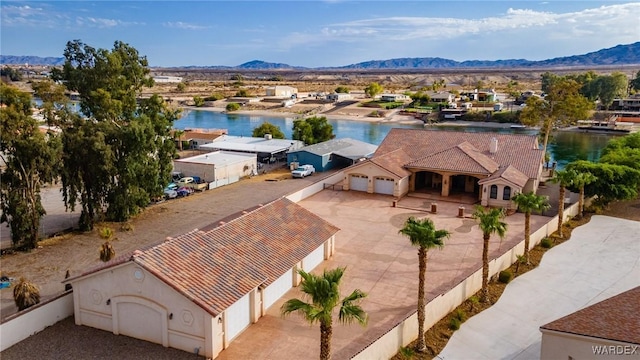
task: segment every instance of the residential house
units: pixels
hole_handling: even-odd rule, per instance
[[[352,99],[352,95],[348,93],[334,93],[326,95],[326,100],[328,101],[335,102],[339,102]]]
[[[410,101],[411,99],[410,97],[404,94],[383,94],[381,95],[380,96],[380,100],[386,102],[399,102]]]
[[[120,257],[78,276],[64,281],[73,285],[74,315],[76,325],[83,325],[160,344],[211,358],[218,356],[242,331],[255,322],[286,292],[301,281],[298,270],[311,271],[335,252],[335,235],[339,229],[291,201],[283,198],[216,226],[206,232],[198,230],[167,240],[161,244]]]
[[[449,92],[433,92],[429,91],[431,92],[427,92],[427,95],[431,98],[431,102],[438,103],[448,104],[453,102],[455,99],[455,95]]]
[[[343,168],[351,165],[361,160],[372,156],[378,146],[349,138],[342,138],[340,139],[334,139],[304,147],[294,151],[290,151],[287,155],[287,161],[289,165],[293,164],[308,164],[313,165],[316,170],[320,172],[336,168]]]
[[[371,158],[345,169],[344,189],[385,194],[401,197],[410,192],[436,192],[444,198],[453,193],[471,194],[485,206],[515,207],[511,199],[516,193],[537,190],[542,169],[542,151],[539,147],[536,136],[488,133],[475,133],[394,128],[390,131]]]
[[[210,143],[217,138],[227,133],[227,129],[185,129],[183,133],[178,141],[188,142],[188,147],[186,148],[193,149],[197,148],[201,145]],[[175,130],[173,130],[174,134],[175,137]]]
[[[274,86],[270,87],[266,87],[266,96],[273,97],[279,97],[283,98],[285,97],[290,98],[294,96],[297,96],[298,90],[297,88],[289,86]]]
[[[639,310],[640,298],[640,286],[632,289],[573,313],[540,327],[542,334],[541,352],[540,359],[599,359],[640,358],[640,314]]]

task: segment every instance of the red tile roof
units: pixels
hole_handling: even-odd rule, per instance
[[[422,158],[406,164],[407,167],[420,168],[424,168],[441,170],[489,175],[498,170],[499,166],[495,161],[482,153],[476,148],[468,142],[464,141],[456,146]]]
[[[524,187],[528,180],[527,176],[512,166],[510,164],[509,166],[501,168],[490,176],[490,177],[482,179],[477,183],[481,184],[486,183],[496,179],[502,178],[520,187]]]
[[[449,150],[450,159],[444,156],[434,158],[438,166],[437,170],[441,170],[447,166],[454,167],[458,163],[466,163],[470,168],[466,170],[462,169],[457,171],[470,171],[480,168],[488,169],[492,166],[485,157],[496,163],[501,167],[511,165],[523,173],[529,178],[537,178],[540,170],[542,151],[538,146],[537,137],[533,135],[524,135],[489,133],[477,133],[431,130],[394,128],[388,134],[378,148],[373,158],[383,155],[401,148],[412,160],[416,161]],[[498,150],[494,155],[489,152],[490,142],[494,137],[498,143]],[[466,142],[472,146],[462,145]],[[426,162],[420,165],[428,166]]]
[[[373,163],[401,178],[407,176],[411,174],[411,172],[405,169],[403,165],[412,159],[401,149],[398,149],[385,154],[372,159],[367,160]]]
[[[640,345],[640,286],[590,306],[540,327],[544,329],[567,333]]]
[[[216,316],[253,289],[261,285],[269,285],[340,230],[307,210],[285,198],[282,198],[245,214],[206,232],[196,230],[176,237],[142,251],[138,250],[90,270],[80,276],[64,280],[67,282],[86,277],[99,271],[132,261],[145,269],[214,316]]]

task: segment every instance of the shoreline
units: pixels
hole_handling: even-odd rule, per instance
[[[411,116],[394,114],[384,118],[377,118],[365,116],[327,114],[326,114],[321,113],[316,115],[325,117],[329,120],[339,120],[386,124],[412,124],[416,125],[423,124],[422,120],[418,120]],[[481,122],[461,121],[442,121],[444,122],[433,123],[429,125],[425,124],[424,128],[438,126],[463,127],[507,128],[515,124],[509,123]],[[288,112],[281,112],[265,110],[239,110],[228,114],[235,114],[247,116],[262,116],[267,117],[290,118],[296,119],[303,117],[299,114]],[[217,107],[190,107],[186,106],[180,108],[187,112],[195,110],[222,113],[227,113],[225,108]]]

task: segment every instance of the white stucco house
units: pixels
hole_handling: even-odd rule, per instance
[[[285,97],[289,98],[294,95],[298,94],[298,89],[294,87],[288,86],[274,86],[270,87],[266,87],[266,96],[275,97]]]
[[[208,358],[215,358],[245,329],[257,320],[286,292],[301,281],[297,269],[310,271],[334,254],[335,248],[335,234],[340,230],[307,210],[284,198],[233,218],[213,224],[204,230],[197,230],[165,241],[153,247],[126,255],[65,281],[73,285],[74,314],[76,323],[190,352],[195,352]]]
[[[345,169],[344,189],[392,195],[399,198],[411,192],[438,192],[440,196],[446,197],[454,193],[472,194],[482,205],[511,208],[516,207],[510,199],[517,193],[537,190],[542,169],[542,150],[538,147],[537,136],[488,133],[475,133],[394,128],[390,131],[371,158]]]
[[[224,151],[216,151],[181,159],[175,159],[173,162],[173,170],[182,173],[186,176],[198,176],[205,181],[211,184],[211,188],[229,184],[239,181],[243,176],[247,176],[257,171],[257,158],[256,154]]]

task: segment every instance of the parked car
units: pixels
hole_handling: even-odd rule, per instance
[[[195,178],[201,179],[197,177],[184,177],[177,182],[178,187],[186,187],[190,188],[194,190],[203,191],[208,189],[208,184],[205,182],[198,182]]]
[[[315,168],[311,165],[301,165],[291,172],[293,178],[303,178],[306,176],[312,175],[315,171]]]
[[[173,189],[165,188],[163,194],[164,192],[164,197],[167,199],[173,199],[178,197],[178,195],[177,191]]]
[[[188,187],[182,187],[177,190],[176,190],[178,198],[179,197],[181,197],[188,196],[194,192],[194,190]]]
[[[180,187],[176,184],[172,182],[167,185],[165,189],[176,190]]]

